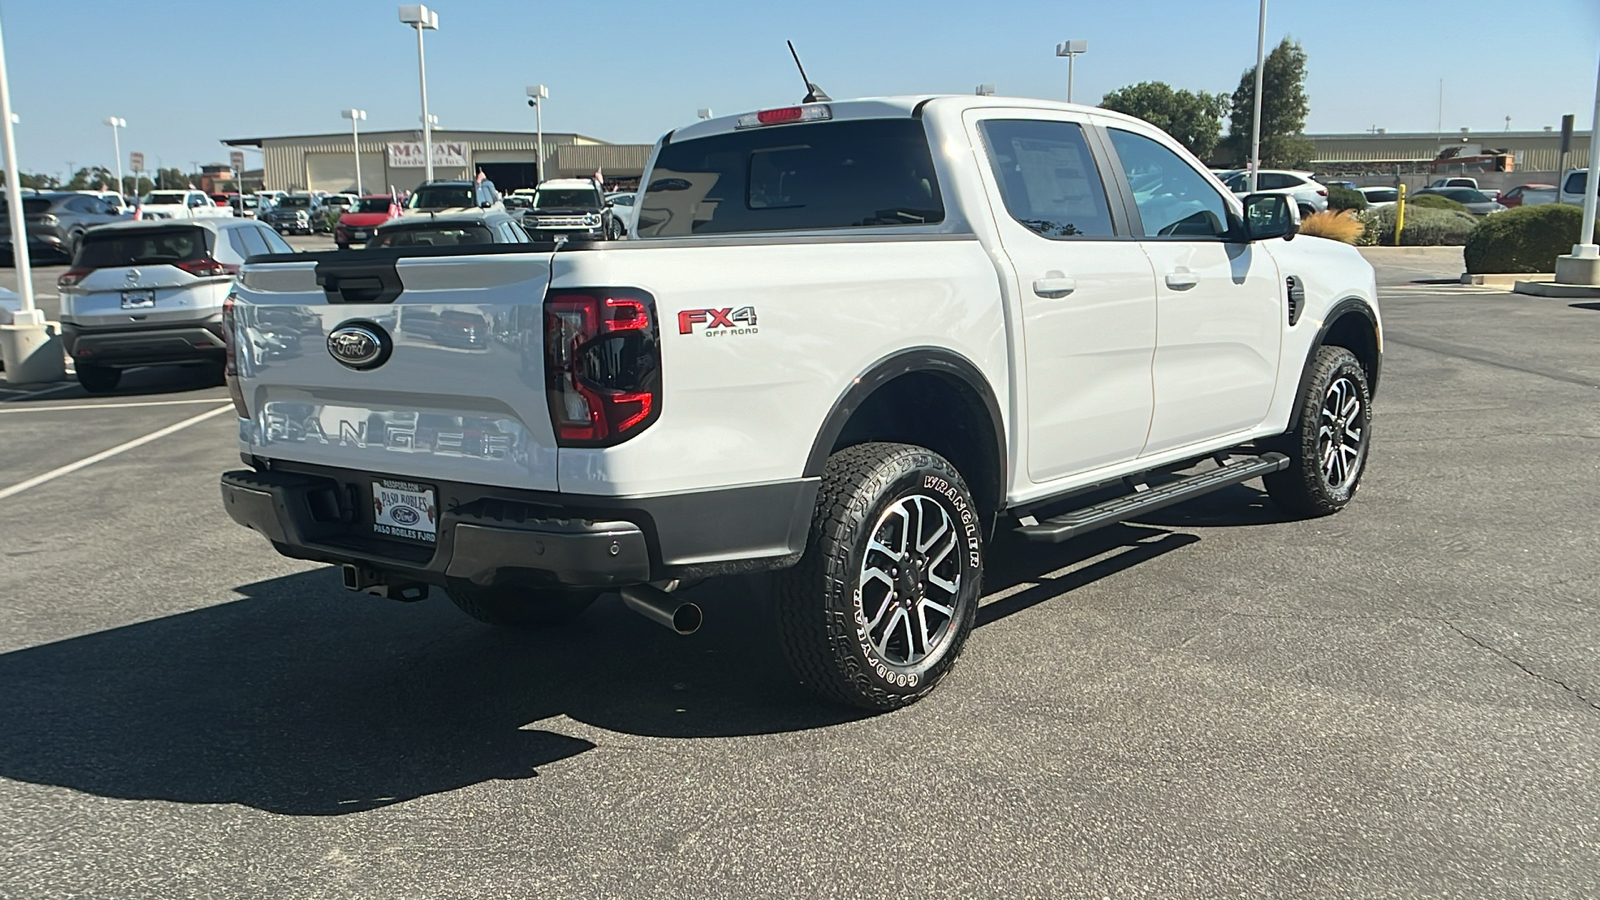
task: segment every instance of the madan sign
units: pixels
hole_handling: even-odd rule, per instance
[[[395,168],[414,167],[425,167],[425,158],[422,142],[400,142],[388,144],[388,165]],[[434,141],[433,146],[433,164],[435,168],[465,168],[468,145],[466,142],[442,142]]]

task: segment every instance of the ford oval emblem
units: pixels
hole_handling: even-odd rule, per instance
[[[356,320],[343,323],[331,331],[327,338],[327,347],[331,356],[344,366],[358,370],[372,369],[383,364],[388,358],[392,350],[392,342],[382,327],[373,322],[365,320]]]

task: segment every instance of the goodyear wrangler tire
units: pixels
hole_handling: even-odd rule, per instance
[[[928,694],[952,667],[972,629],[981,592],[983,540],[980,515],[967,485],[952,464],[927,448],[895,443],[870,443],[839,450],[826,464],[805,552],[799,564],[777,577],[778,618],[786,652],[802,682],[825,697],[874,711],[903,707]]]
[[[482,622],[497,626],[526,629],[563,624],[576,618],[595,601],[597,592],[529,588],[513,585],[486,588],[464,582],[447,586],[446,591],[451,600],[464,612]]]
[[[1265,488],[1276,505],[1292,514],[1311,517],[1332,514],[1347,505],[1358,488],[1369,453],[1371,430],[1371,395],[1364,367],[1347,348],[1326,345],[1317,349],[1310,378],[1300,402],[1297,428],[1269,444],[1290,457],[1290,467],[1264,477]]]

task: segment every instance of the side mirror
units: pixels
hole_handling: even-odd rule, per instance
[[[1251,242],[1280,238],[1290,240],[1299,232],[1300,220],[1298,207],[1291,197],[1282,194],[1257,193],[1248,195],[1243,200],[1246,237]]]

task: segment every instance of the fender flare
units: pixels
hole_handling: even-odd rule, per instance
[[[1369,376],[1369,390],[1375,396],[1382,362],[1381,340],[1379,336],[1377,317],[1367,302],[1359,298],[1349,297],[1337,302],[1329,309],[1304,361],[1295,396],[1296,400],[1288,426],[1290,431],[1298,427],[1301,409],[1299,398],[1303,397],[1311,378],[1316,349],[1325,345],[1328,334],[1337,322],[1349,314],[1358,314],[1366,320],[1373,333],[1375,343],[1378,347]]]
[[[850,387],[835,402],[820,427],[807,460],[804,472],[805,477],[820,477],[835,442],[852,416],[876,390],[899,376],[915,372],[934,373],[958,382],[974,392],[986,408],[994,438],[997,482],[992,486],[998,506],[1004,507],[1008,474],[1007,434],[996,396],[982,372],[968,359],[952,351],[940,347],[922,346],[899,351],[874,363],[854,379]]]

